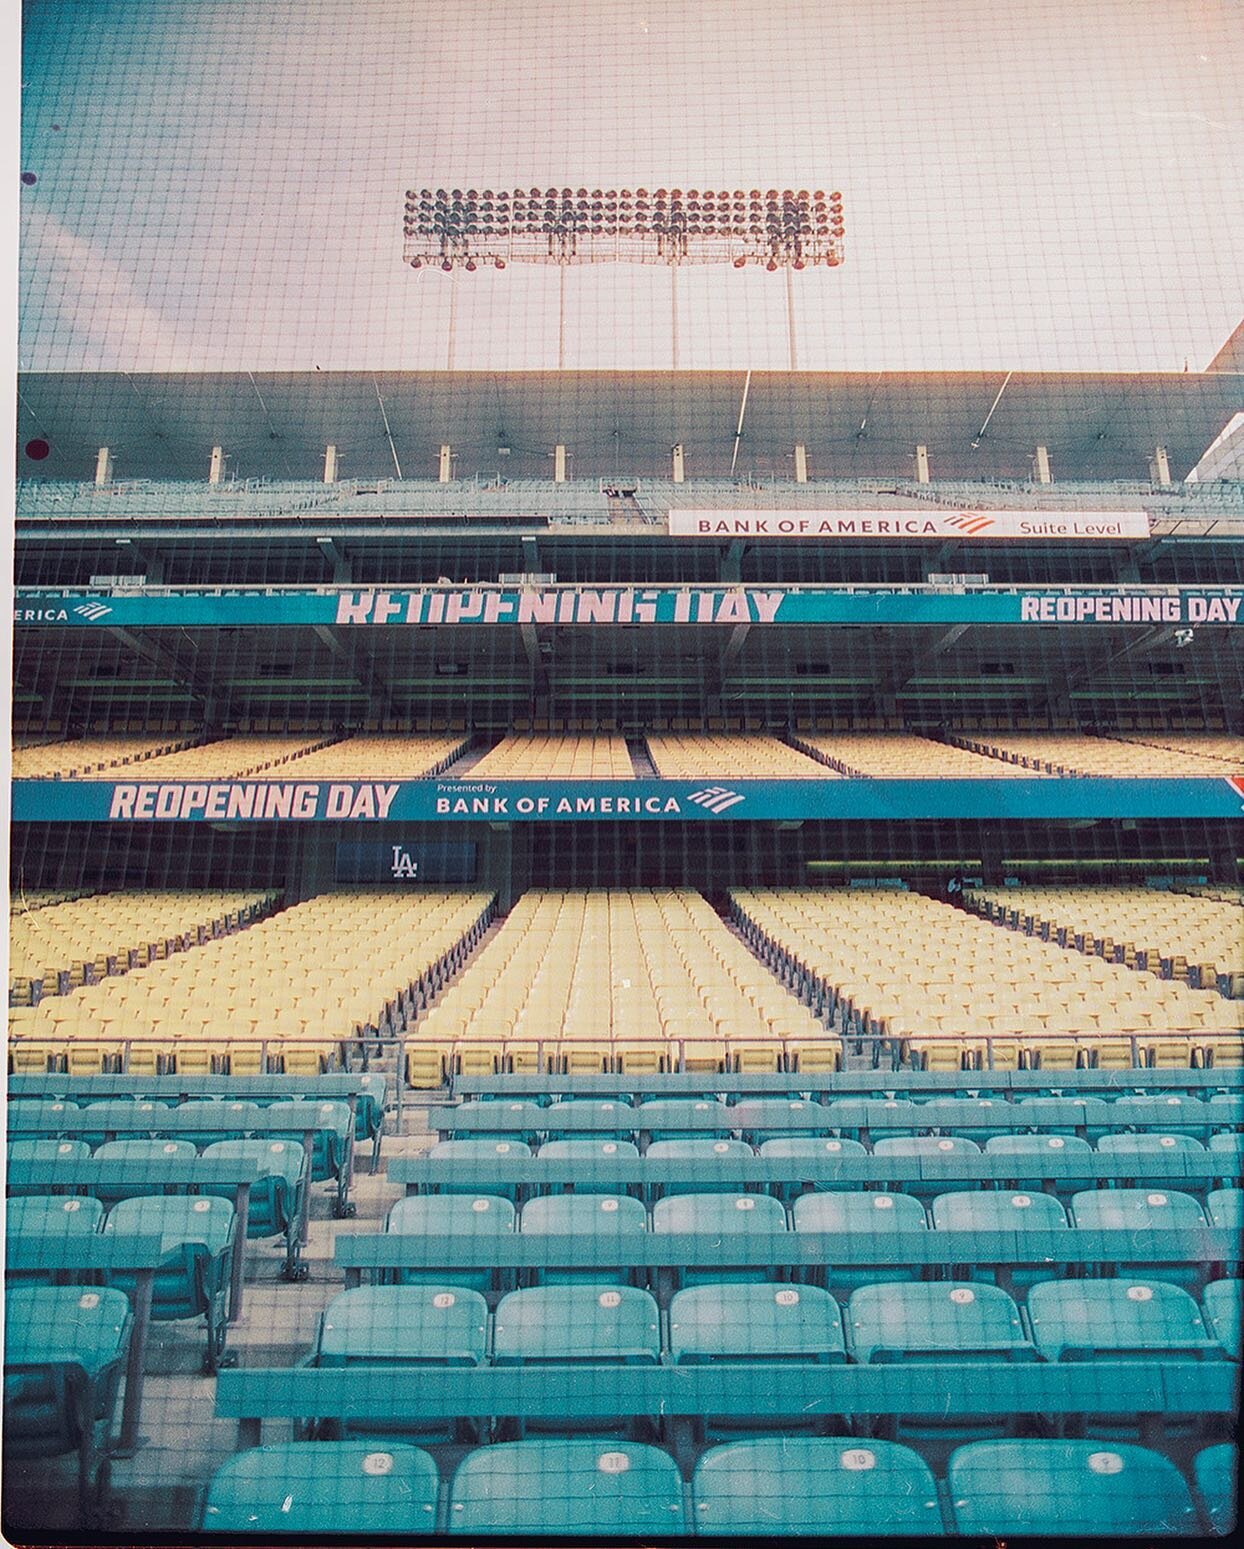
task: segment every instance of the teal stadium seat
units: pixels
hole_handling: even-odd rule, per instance
[[[884,1240],[889,1235],[927,1229],[925,1210],[919,1201],[904,1193],[845,1191],[805,1193],[795,1200],[792,1209],[794,1229],[802,1232],[859,1233],[876,1239],[878,1265],[847,1268],[830,1263],[825,1268],[829,1290],[845,1294],[858,1287],[880,1283],[913,1280],[916,1273],[898,1258]]]
[[[427,1152],[428,1160],[447,1161],[490,1161],[494,1159],[530,1158],[534,1153],[527,1141],[514,1137],[472,1137],[437,1142]],[[442,1193],[477,1193],[480,1186],[449,1182],[439,1185]],[[499,1196],[512,1200],[517,1198],[517,1187],[497,1184],[492,1191]]]
[[[81,1111],[77,1103],[67,1100],[56,1100],[25,1098],[10,1099],[10,1112],[25,1124],[36,1124],[50,1136],[62,1133],[61,1124],[66,1120],[75,1121]]]
[[[758,1144],[770,1139],[797,1137],[812,1138],[824,1134],[829,1125],[828,1110],[818,1102],[797,1097],[742,1100],[731,1108],[734,1126],[749,1141]],[[776,1131],[769,1131],[775,1121],[784,1126]],[[794,1129],[785,1127],[788,1122],[797,1122],[799,1127]]]
[[[48,1138],[10,1140],[7,1149],[7,1158],[10,1165],[27,1163],[54,1166],[63,1164],[68,1166],[91,1155],[90,1147],[85,1141]],[[39,1193],[36,1187],[16,1187],[12,1184],[10,1172],[9,1193],[14,1197]]]
[[[146,1177],[143,1184],[96,1187],[95,1194],[106,1204],[113,1204],[125,1199],[144,1196],[162,1185],[161,1167],[165,1162],[197,1157],[197,1151],[194,1143],[185,1139],[149,1139],[140,1138],[106,1142],[97,1147],[94,1158],[101,1161],[124,1161],[143,1165]]]
[[[1071,1156],[1092,1157],[1095,1151],[1086,1139],[1073,1135],[1019,1133],[992,1137],[984,1142],[984,1154],[992,1156],[1010,1156],[1026,1164],[1039,1157],[1064,1158]],[[1078,1189],[1087,1188],[1094,1180],[1087,1174],[1081,1178],[1059,1179],[1054,1186],[1055,1195],[1065,1200]]]
[[[568,1138],[562,1133],[566,1124],[587,1115],[596,1115],[605,1123],[617,1122],[618,1128],[613,1133],[603,1128],[593,1133],[602,1136],[610,1134],[617,1140],[631,1135],[636,1121],[633,1107],[625,1098],[602,1099],[565,1099],[553,1103],[541,1111],[543,1131],[553,1138]]]
[[[1190,1125],[1184,1127],[1178,1123],[1181,1109],[1200,1109],[1204,1106],[1197,1100],[1181,1094],[1166,1092],[1151,1092],[1144,1094],[1130,1093],[1120,1096],[1114,1103],[1116,1125],[1126,1125],[1128,1109],[1137,1104],[1159,1103],[1169,1110],[1172,1121],[1169,1133],[1182,1133],[1194,1136],[1207,1134],[1206,1120],[1198,1115]]]
[[[866,1363],[926,1360],[931,1357],[960,1360],[1033,1359],[1035,1352],[1025,1333],[1014,1299],[995,1286],[940,1283],[869,1284],[851,1293],[845,1316],[849,1347],[855,1360]]]
[[[660,1320],[657,1304],[648,1292],[634,1287],[552,1286],[517,1290],[501,1298],[494,1315],[493,1358],[500,1365],[535,1361],[656,1362],[660,1357]]]
[[[772,1361],[787,1359],[839,1362],[847,1358],[840,1309],[835,1299],[820,1287],[769,1282],[757,1284],[708,1284],[679,1291],[671,1300],[669,1311],[669,1348],[672,1361],[683,1365],[719,1359]]]
[[[14,1285],[5,1296],[4,1448],[10,1458],[58,1457],[74,1450],[79,1453],[79,1510],[84,1516],[96,1507],[107,1482],[107,1470],[99,1465],[106,1451],[133,1323],[128,1300],[120,1291],[90,1287]]]
[[[535,1440],[500,1444],[471,1452],[458,1467],[450,1491],[448,1530],[456,1535],[514,1534],[585,1537],[682,1535],[686,1530],[681,1474],[668,1454],[652,1446],[590,1438]]]
[[[1122,1158],[1174,1153],[1203,1155],[1206,1149],[1198,1139],[1183,1133],[1160,1134],[1155,1132],[1138,1133],[1112,1133],[1104,1135],[1098,1140],[1097,1149],[1099,1153],[1114,1155]]]
[[[1244,1281],[1234,1278],[1225,1278],[1208,1283],[1202,1294],[1202,1303],[1206,1321],[1215,1338],[1232,1359],[1241,1359],[1241,1307],[1244,1296]]]
[[[1066,1229],[1068,1222],[1062,1204],[1053,1196],[1042,1192],[970,1189],[937,1194],[931,1202],[930,1211],[933,1229],[972,1232],[1022,1232]],[[1006,1273],[1013,1286],[1025,1286],[1048,1277],[1056,1267],[1046,1262],[1038,1267],[1008,1266]],[[972,1280],[990,1282],[994,1280],[994,1272],[986,1268],[973,1270]]]
[[[1227,1535],[1236,1529],[1238,1512],[1238,1447],[1229,1442],[1203,1448],[1192,1461],[1196,1493],[1209,1526],[1215,1534]]]
[[[970,1138],[944,1135],[902,1135],[874,1139],[873,1154],[885,1157],[930,1158],[980,1154],[980,1146]],[[926,1182],[913,1179],[904,1181],[903,1188],[905,1192],[918,1199],[927,1201],[944,1188],[944,1182],[933,1180]]]
[[[1046,1118],[1051,1109],[1064,1107],[1072,1100],[1083,1110],[1085,1135],[1090,1142],[1113,1129],[1122,1128],[1126,1123],[1125,1117],[1113,1113],[1113,1104],[1101,1098],[1074,1093],[1068,1093],[1062,1096],[1046,1095],[1016,1098],[1016,1106],[1023,1108],[1025,1117],[1031,1116],[1033,1128],[1046,1133],[1074,1137],[1075,1129],[1073,1125],[1056,1124],[1049,1128]]]
[[[740,1234],[782,1232],[788,1228],[785,1207],[772,1196],[760,1194],[698,1192],[665,1197],[655,1202],[652,1212],[652,1231],[664,1234],[703,1233],[718,1239]],[[766,1268],[730,1268],[727,1252],[725,1265],[719,1269],[681,1270],[683,1286],[727,1279],[735,1282],[762,1282],[772,1277]]]
[[[550,1140],[540,1145],[536,1153],[537,1157],[568,1161],[602,1157],[617,1157],[636,1158],[640,1154],[636,1143],[626,1140],[577,1138]]]
[[[11,1198],[6,1201],[5,1228],[7,1236],[27,1235],[51,1240],[59,1245],[70,1246],[75,1239],[94,1234],[100,1230],[104,1219],[104,1205],[95,1198],[33,1195]],[[36,1271],[5,1272],[12,1281],[25,1284],[50,1282],[50,1272]]]
[[[707,1123],[710,1115],[716,1120],[722,1133],[729,1133],[732,1127],[731,1113],[725,1104],[715,1099],[672,1098],[668,1099],[650,1099],[639,1104],[635,1111],[637,1126],[648,1133],[650,1140],[659,1140],[703,1136],[707,1133],[703,1128],[687,1129],[688,1120],[694,1123]]]
[[[752,1147],[743,1140],[731,1137],[700,1136],[695,1137],[664,1139],[650,1142],[644,1155],[655,1160],[700,1160],[711,1162],[754,1155]],[[698,1192],[738,1192],[738,1181],[728,1180],[719,1184],[699,1183],[692,1185],[667,1184],[662,1186],[662,1193],[667,1196]]]
[[[330,1367],[358,1364],[424,1364],[475,1366],[485,1361],[487,1340],[487,1305],[482,1295],[459,1287],[409,1286],[363,1286],[337,1294],[322,1314],[314,1357],[315,1365]]]
[[[257,1161],[266,1171],[251,1185],[247,1228],[247,1238],[264,1238],[285,1234],[292,1230],[298,1214],[305,1155],[301,1142],[287,1139],[270,1140],[256,1138],[218,1141],[203,1150],[203,1159]],[[230,1199],[234,1192],[223,1186],[218,1190],[204,1190]]]
[[[1211,1191],[1207,1196],[1206,1211],[1212,1226],[1244,1235],[1244,1188],[1224,1188]]]
[[[1196,1534],[1200,1529],[1185,1479],[1168,1459],[1139,1446],[1078,1440],[1019,1440],[972,1443],[959,1448],[949,1458],[947,1482],[955,1526],[960,1534],[1010,1538],[1022,1535],[1099,1536]]]
[[[917,1126],[917,1105],[908,1099],[886,1099],[850,1098],[836,1100],[827,1105],[827,1123],[838,1134],[853,1132],[857,1134],[864,1122],[866,1110],[879,1108],[885,1111],[889,1121],[910,1116],[913,1128],[896,1130],[887,1126],[884,1131],[878,1131],[879,1136],[895,1137],[914,1133]]]
[[[154,1275],[151,1316],[154,1321],[180,1321],[203,1316],[207,1331],[206,1371],[215,1371],[224,1352],[232,1254],[240,1249],[235,1241],[235,1213],[232,1201],[210,1196],[150,1196],[121,1201],[112,1208],[102,1230],[109,1236],[161,1236],[163,1260]],[[133,1276],[113,1272],[111,1284],[132,1297],[134,1288]]]
[[[1094,1230],[1196,1229],[1205,1227],[1207,1223],[1199,1203],[1190,1195],[1161,1186],[1153,1189],[1137,1188],[1097,1189],[1078,1192],[1071,1197],[1070,1212],[1073,1227]],[[1155,1272],[1161,1279],[1190,1288],[1199,1286],[1205,1279],[1203,1266],[1164,1265],[1157,1271],[1151,1266],[1130,1264],[1119,1271],[1143,1279]]]
[[[782,1437],[732,1443],[706,1451],[695,1468],[692,1485],[695,1532],[709,1537],[741,1535],[781,1538],[792,1536],[857,1536],[864,1539],[885,1535],[936,1536],[944,1532],[935,1482],[926,1462],[913,1450],[892,1442],[846,1437]]]
[[[474,1196],[443,1194],[423,1196],[409,1196],[398,1201],[389,1211],[385,1226],[387,1232],[438,1237],[463,1237],[490,1238],[516,1230],[516,1211],[512,1202],[495,1194]],[[447,1275],[433,1269],[396,1271],[396,1276],[402,1284],[442,1284],[484,1292],[491,1288],[494,1273],[488,1269],[457,1271]]]
[[[1036,1347],[1046,1360],[1135,1357],[1149,1359],[1165,1355],[1215,1356],[1218,1347],[1208,1334],[1196,1303],[1187,1292],[1162,1280],[1101,1279],[1052,1280],[1033,1286],[1027,1297],[1027,1312]]]
[[[386,1534],[428,1535],[435,1531],[440,1475],[430,1454],[410,1445],[355,1441],[272,1444],[236,1454],[217,1470],[207,1490],[202,1519],[202,1531],[213,1534],[300,1535],[312,1538],[335,1533],[361,1534],[367,1537]]]
[[[482,1114],[489,1117],[505,1115],[506,1123],[524,1123],[526,1128],[509,1128],[492,1133],[484,1131],[473,1131],[469,1137],[473,1141],[522,1141],[533,1143],[539,1135],[548,1129],[547,1117],[551,1110],[531,1101],[498,1098],[490,1100],[477,1100],[464,1102],[457,1111],[458,1118]]]
[[[102,1100],[85,1104],[80,1115],[99,1125],[99,1128],[82,1136],[93,1148],[105,1144],[107,1132],[118,1122],[128,1126],[137,1115],[151,1115],[152,1128],[148,1135],[153,1139],[158,1132],[160,1124],[167,1117],[172,1104],[143,1098]],[[133,1131],[128,1129],[126,1138],[133,1137]]]
[[[762,1141],[757,1148],[759,1155],[782,1160],[819,1159],[831,1161],[837,1158],[866,1156],[868,1152],[862,1143],[856,1140],[840,1138],[782,1137]],[[798,1184],[774,1185],[780,1197],[789,1201],[797,1197],[801,1190]],[[853,1182],[843,1183],[822,1179],[813,1184],[816,1189],[852,1188],[858,1186]]]
[[[350,1109],[347,1103],[340,1101],[291,1101],[272,1102],[266,1111],[275,1117],[305,1119],[307,1130],[313,1133],[311,1181],[323,1181],[339,1177],[345,1164],[347,1149],[352,1141]],[[211,1139],[237,1138],[217,1135]]]
[[[648,1226],[646,1209],[638,1199],[629,1196],[565,1193],[535,1198],[527,1202],[520,1213],[519,1226],[520,1233],[537,1235],[566,1234],[588,1237],[593,1240],[583,1248],[589,1260],[598,1249],[607,1253],[610,1243],[623,1233],[644,1232]],[[541,1271],[544,1285],[575,1284],[588,1280],[602,1284],[627,1284],[627,1271],[593,1268],[589,1266],[581,1269],[552,1268]]]
[[[1212,1154],[1231,1158],[1234,1164],[1234,1175],[1238,1177],[1244,1158],[1244,1135],[1232,1132],[1216,1132],[1209,1137],[1207,1149]]]
[[[214,1125],[223,1120],[230,1128],[210,1127],[200,1131],[181,1132],[183,1138],[204,1146],[221,1140],[243,1138],[260,1124],[264,1110],[254,1101],[197,1099],[181,1103],[177,1110],[178,1120],[195,1119],[206,1120]]]

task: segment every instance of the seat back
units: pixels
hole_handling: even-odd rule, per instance
[[[670,1455],[651,1446],[585,1438],[505,1443],[472,1451],[458,1467],[450,1491],[448,1530],[455,1535],[516,1534],[570,1534],[598,1537],[612,1535],[677,1535],[686,1531],[682,1479]]]
[[[410,1445],[369,1441],[311,1442],[270,1445],[235,1454],[217,1470],[207,1489],[201,1527],[206,1534],[240,1534],[303,1535],[313,1538],[334,1533],[431,1535],[435,1528],[440,1474],[430,1454]]]
[[[1184,1352],[1202,1353],[1214,1349],[1194,1299],[1183,1290],[1164,1281],[1123,1279],[1047,1281],[1032,1286],[1026,1303],[1035,1345],[1046,1359],[1055,1360],[1105,1354],[1137,1354],[1149,1357]]]
[[[660,1320],[657,1304],[648,1292],[629,1286],[602,1289],[599,1285],[549,1286],[513,1291],[500,1300],[494,1318],[494,1359],[497,1363],[578,1360],[597,1362],[618,1361],[657,1362],[660,1357]]]
[[[847,1306],[846,1321],[849,1345],[856,1360],[866,1363],[932,1356],[958,1358],[985,1357],[1000,1358],[1031,1357],[1034,1350],[1024,1334],[1019,1312],[1011,1297],[995,1286],[981,1284],[899,1283],[863,1286],[852,1292]]]
[[[974,1442],[956,1449],[949,1459],[947,1480],[957,1532],[968,1536],[1089,1535],[1189,1534],[1197,1532],[1196,1514],[1184,1478],[1168,1459],[1139,1446],[1078,1440]]]
[[[931,1202],[932,1225],[936,1229],[989,1231],[994,1230],[1017,1231],[1062,1228],[1068,1226],[1063,1206],[1051,1195],[1039,1192],[1034,1193],[985,1190],[960,1190],[937,1195]]]
[[[540,1158],[548,1158],[560,1160],[579,1160],[601,1156],[636,1158],[641,1154],[633,1141],[618,1139],[597,1139],[579,1138],[549,1140],[540,1145],[536,1154]]]
[[[734,1360],[752,1358],[767,1360],[785,1358],[844,1360],[845,1348],[839,1305],[829,1293],[817,1286],[764,1283],[756,1284],[709,1284],[680,1290],[672,1298],[669,1311],[669,1352],[676,1363],[724,1358]]]
[[[487,1304],[480,1293],[460,1288],[425,1286],[365,1286],[345,1291],[332,1300],[322,1315],[316,1351],[316,1365],[331,1366],[365,1363],[421,1363],[477,1365],[485,1359],[487,1328]]]
[[[915,1451],[892,1442],[844,1437],[790,1437],[737,1442],[707,1450],[697,1465],[691,1482],[696,1531],[709,1536],[749,1535],[777,1538],[787,1535],[909,1535],[915,1539],[944,1533],[935,1481],[927,1465]]]
[[[1241,1359],[1241,1306],[1244,1299],[1244,1281],[1231,1277],[1210,1282],[1203,1290],[1202,1299],[1206,1322],[1220,1345],[1235,1360]]]

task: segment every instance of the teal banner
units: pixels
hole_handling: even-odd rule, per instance
[[[837,820],[907,821],[933,819],[1239,818],[1244,812],[1244,778],[1199,779],[1011,778],[1004,780],[851,780],[735,781],[712,784],[668,780],[600,781],[309,781],[131,782],[25,780],[12,785],[13,821],[152,823],[198,821],[223,822],[683,822]]]
[[[192,589],[87,593],[22,589],[15,595],[15,627],[188,628],[222,626],[458,626],[485,625],[614,626],[630,624],[715,625],[930,625],[976,624],[1153,625],[1240,625],[1244,587],[1018,589],[1002,587],[975,588],[659,588],[558,586],[528,590],[481,587],[370,590],[316,590],[292,588],[232,591]]]

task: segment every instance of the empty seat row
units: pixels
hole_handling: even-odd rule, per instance
[[[716,733],[690,734],[649,732],[645,740],[650,759],[661,777],[667,779],[783,779],[833,780],[840,777],[839,772],[774,736],[755,733]]]
[[[422,1363],[470,1365],[584,1361],[648,1363],[791,1359],[872,1364],[901,1360],[994,1358],[1048,1361],[1173,1356],[1215,1360],[1240,1358],[1240,1281],[1219,1279],[1205,1288],[1200,1306],[1188,1292],[1156,1276],[1093,1280],[1044,1280],[1030,1286],[1024,1307],[1000,1288],[986,1284],[866,1282],[850,1291],[844,1305],[821,1286],[759,1280],[749,1283],[710,1279],[675,1292],[664,1315],[649,1291],[585,1274],[577,1284],[551,1284],[512,1291],[501,1297],[491,1315],[483,1294],[450,1281],[354,1288],[335,1297],[322,1315],[310,1364],[321,1366]]]
[[[794,743],[844,775],[855,778],[910,779],[992,779],[1009,776],[1020,777],[1036,773],[948,743],[906,732],[862,732],[800,733]]]
[[[147,761],[190,745],[193,737],[153,734],[113,734],[92,736],[28,746],[13,745],[11,775],[13,779],[93,778],[110,769]]]
[[[557,734],[530,733],[505,736],[471,766],[468,778],[509,779],[577,779],[634,780],[635,772],[625,738],[616,734]]]
[[[1200,1450],[1189,1469],[1193,1485],[1166,1456],[1144,1447],[1087,1440],[975,1442],[957,1448],[949,1457],[943,1491],[921,1454],[900,1443],[852,1437],[772,1437],[734,1442],[705,1451],[697,1461],[688,1489],[671,1455],[651,1445],[591,1438],[527,1440],[474,1449],[457,1466],[446,1491],[431,1454],[410,1444],[363,1441],[285,1443],[238,1453],[216,1471],[206,1495],[201,1527],[210,1534],[403,1534],[609,1536],[903,1536],[1052,1534],[1105,1536],[1226,1533],[1235,1521],[1233,1482],[1237,1449],[1225,1443]]]
[[[1122,778],[1220,777],[1232,767],[1214,753],[1198,749],[1195,737],[1176,738],[1173,746],[1081,733],[1012,732],[1008,733],[987,732],[954,737],[964,746],[1044,772],[1064,776],[1092,776]],[[1227,743],[1236,748],[1235,769],[1244,764],[1244,748],[1236,738]]]

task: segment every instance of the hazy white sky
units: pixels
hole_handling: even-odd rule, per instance
[[[557,272],[526,267],[450,277],[402,266],[400,217],[409,184],[841,188],[846,206],[846,264],[794,276],[801,369],[1200,369],[1244,315],[1244,0],[30,0],[25,43],[23,165],[38,181],[22,190],[22,367],[37,369],[420,369],[446,365],[449,284],[458,285],[455,366],[522,370],[557,364]],[[783,276],[709,268],[680,273],[680,364],[685,368],[784,368],[788,360]],[[567,366],[665,368],[672,362],[668,272],[608,265],[567,275]]]

